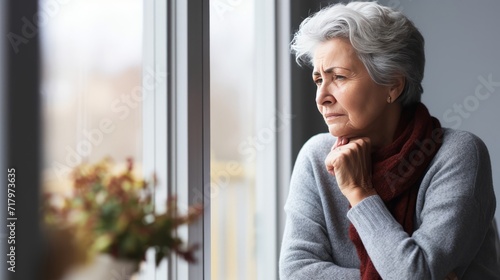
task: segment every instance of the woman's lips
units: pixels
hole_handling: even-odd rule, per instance
[[[339,117],[345,116],[343,114],[337,113],[328,113],[324,115],[324,117],[326,121],[331,120],[333,120]]]

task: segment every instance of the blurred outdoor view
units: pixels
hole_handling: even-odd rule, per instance
[[[79,0],[59,1],[41,0],[40,8],[52,11],[40,26],[42,50],[42,82],[41,91],[43,106],[43,181],[45,190],[65,192],[69,190],[68,172],[82,162],[95,162],[108,155],[119,163],[131,156],[140,167],[143,157],[142,105],[140,99],[143,77],[144,29],[143,0]],[[255,132],[255,120],[257,112],[254,105],[255,51],[254,41],[255,23],[254,4],[252,0],[239,1],[211,0],[210,4],[211,118],[211,172],[212,176],[211,243],[211,271],[213,280],[234,279],[256,279],[255,188],[255,158],[242,147]]]
[[[248,150],[252,144],[248,141],[255,133],[255,121],[257,112],[255,106],[255,83],[256,73],[255,52],[255,27],[257,18],[254,12],[255,4],[254,0],[229,1],[223,0],[210,0],[210,44],[211,106],[211,152],[212,196],[211,205],[212,279],[257,279],[256,241],[255,158]]]
[[[53,191],[65,191],[70,185],[67,179],[68,172],[82,162],[95,162],[107,156],[121,163],[128,157],[132,157],[140,167],[142,159],[142,105],[139,98],[142,81],[143,29],[143,0],[80,0],[60,1],[40,0],[40,9],[47,16],[40,23],[42,54],[42,79],[41,92],[43,105],[43,179],[45,188],[49,188]]]

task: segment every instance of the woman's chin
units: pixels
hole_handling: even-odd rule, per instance
[[[344,136],[348,134],[348,133],[349,132],[344,129],[340,129],[333,126],[329,126],[329,132],[332,136],[337,137]]]
[[[364,134],[359,131],[348,129],[347,130],[345,126],[341,128],[341,129],[329,126],[329,133],[333,136],[338,138],[339,137],[348,137],[346,138],[359,137],[364,136]]]

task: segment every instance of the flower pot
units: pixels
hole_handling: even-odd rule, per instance
[[[95,280],[132,280],[137,279],[138,264],[136,261],[117,259],[107,254],[102,254],[97,256],[93,262],[85,266],[82,266],[74,269],[62,279],[67,280],[86,280],[90,279]]]

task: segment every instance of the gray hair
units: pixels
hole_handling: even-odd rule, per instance
[[[420,101],[423,90],[421,83],[424,75],[425,60],[424,45],[424,38],[411,21],[400,12],[387,7],[382,6],[375,2],[353,2],[346,4],[336,4],[324,8],[304,20],[295,34],[291,44],[291,51],[295,54],[297,63],[301,65],[306,64],[313,65],[313,57],[315,49],[319,44],[335,38],[344,38],[348,39],[374,82],[381,85],[392,85],[396,76],[403,75],[405,79],[404,89],[397,101],[404,106],[408,106]]]

